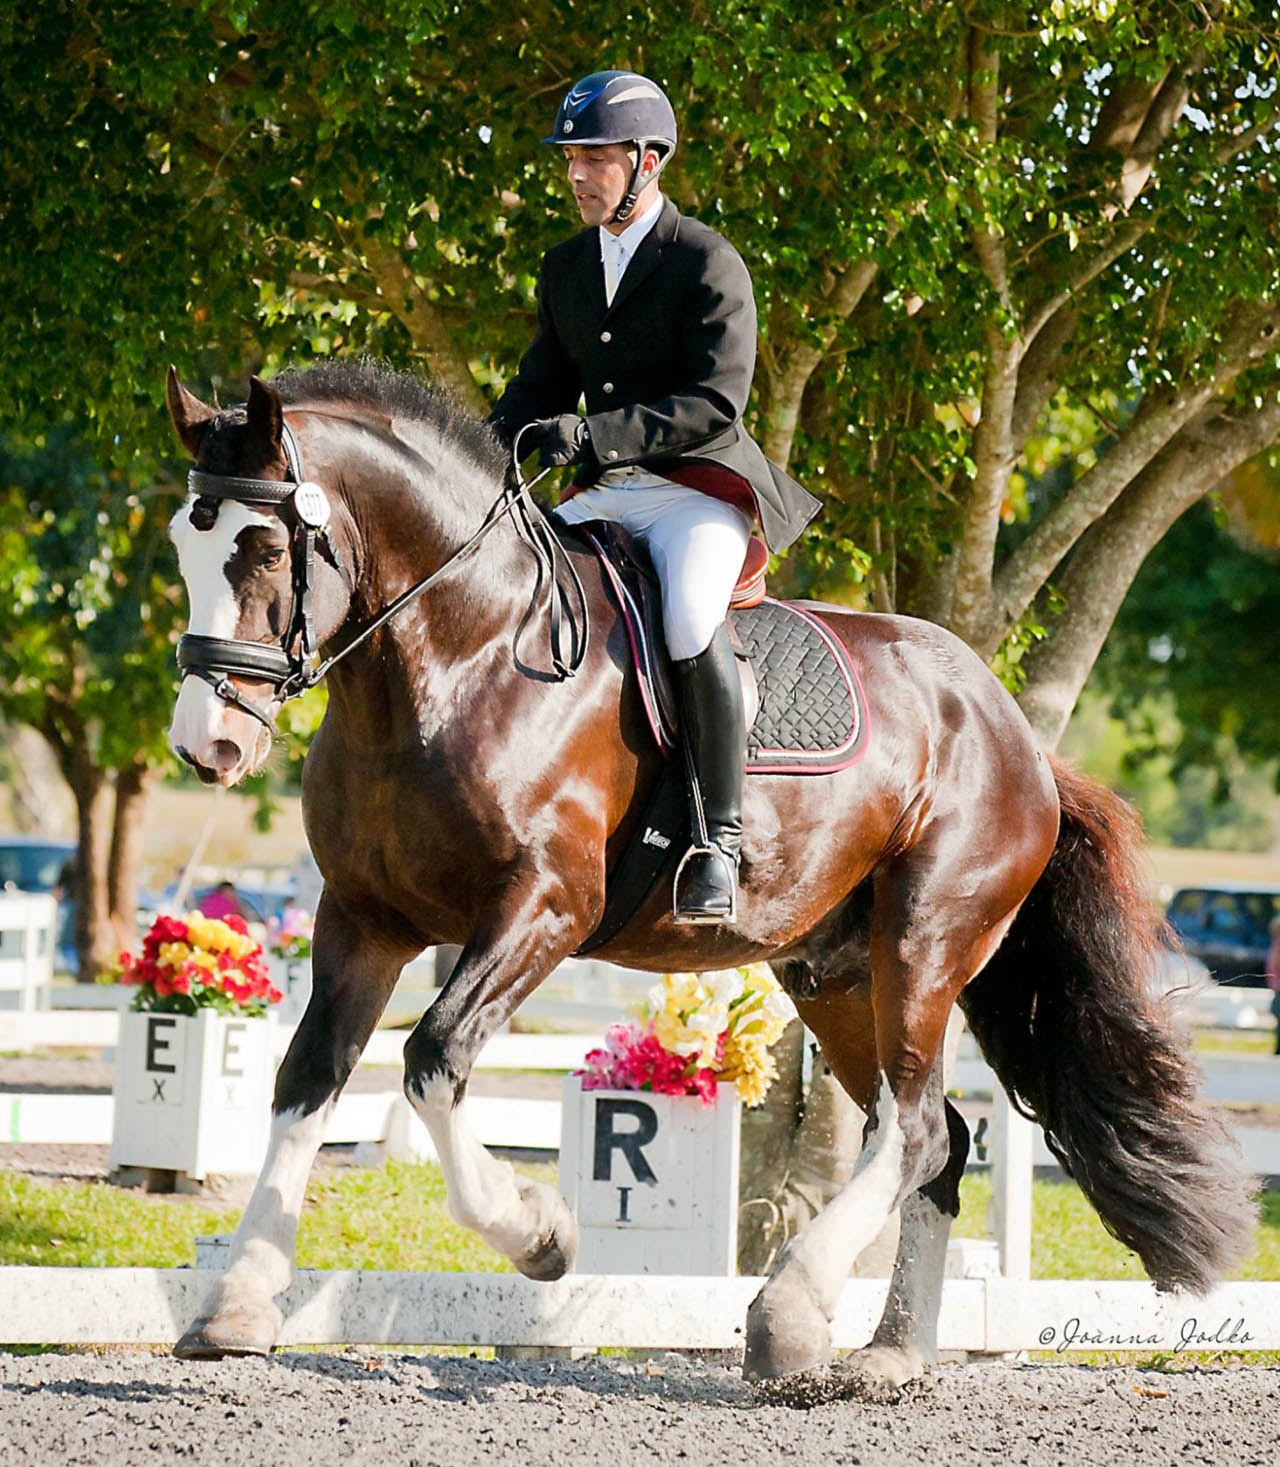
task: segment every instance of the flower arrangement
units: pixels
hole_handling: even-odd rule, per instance
[[[271,954],[286,961],[305,959],[311,956],[314,921],[310,913],[301,908],[290,905],[285,908],[282,918],[271,917],[266,924],[266,947]]]
[[[778,1070],[769,1050],[794,1015],[794,1008],[766,966],[756,965],[711,974],[668,973],[648,994],[646,1021],[614,1024],[606,1033],[604,1048],[591,1051],[579,1071],[584,1089],[642,1090],[663,1094],[700,1096],[706,1104],[714,1101],[719,1081],[734,1083],[744,1104],[755,1107],[763,1100]]]
[[[143,939],[140,958],[122,951],[116,970],[106,979],[137,987],[131,1009],[191,1015],[205,1007],[229,1015],[257,1017],[282,998],[282,993],[270,982],[261,945],[248,934],[244,921],[234,914],[223,919],[208,918],[196,911],[181,918],[159,915]]]

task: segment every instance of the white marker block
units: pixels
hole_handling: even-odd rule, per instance
[[[579,1076],[565,1080],[559,1178],[561,1188],[579,1223],[578,1273],[724,1276],[736,1273],[741,1105],[734,1086],[721,1084],[714,1104],[696,1097],[658,1095],[640,1091],[582,1090]]]
[[[195,1017],[151,1012],[126,1012],[121,1015],[114,1084],[115,1101],[110,1161],[112,1168],[128,1166],[178,1170],[200,1180],[210,1172],[254,1173],[259,1170],[267,1149],[274,1070],[271,1020],[264,1018],[240,1018],[203,1010]]]

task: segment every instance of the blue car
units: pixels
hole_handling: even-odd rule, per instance
[[[1202,961],[1219,984],[1265,987],[1265,964],[1270,942],[1269,927],[1280,911],[1280,885],[1224,882],[1209,886],[1183,888],[1174,894],[1165,915],[1188,953]]]

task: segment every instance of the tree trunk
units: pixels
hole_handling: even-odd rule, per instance
[[[116,948],[131,947],[137,936],[137,898],[143,827],[142,821],[151,780],[151,771],[143,760],[117,771],[115,790],[115,808],[107,872],[107,889],[110,919]]]
[[[79,962],[78,981],[93,982],[101,971],[109,967],[115,956],[107,883],[107,853],[111,800],[111,791],[104,771],[92,763],[86,751],[78,751],[71,772],[71,784],[76,803],[78,822],[76,866],[74,886],[76,943]]]
[[[54,752],[44,737],[30,725],[4,722],[0,727],[6,748],[8,768],[12,791],[12,815],[15,826],[23,833],[55,837],[70,829],[74,814],[74,808]]]
[[[796,1020],[773,1049],[780,1073],[761,1106],[743,1115],[738,1265],[741,1274],[765,1274],[771,1269],[782,1246],[822,1210],[848,1180],[861,1145],[865,1116],[818,1057],[807,1093],[802,1084],[804,1029]]]

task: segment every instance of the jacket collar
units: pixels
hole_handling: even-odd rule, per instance
[[[663,250],[677,237],[680,217],[677,207],[669,198],[664,198],[663,208],[658,219],[638,247],[619,283],[612,302],[604,313],[606,318],[611,317],[659,264]],[[603,280],[599,287],[600,302],[603,302]],[[598,267],[594,274],[601,276]]]

